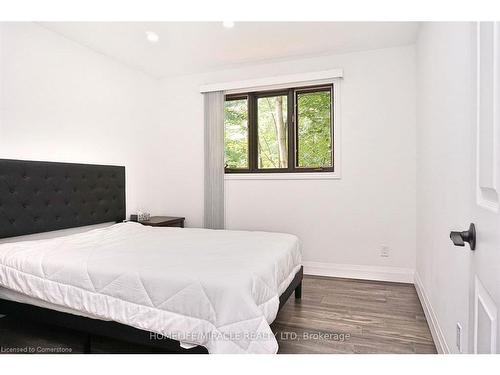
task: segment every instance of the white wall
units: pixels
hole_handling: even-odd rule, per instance
[[[202,226],[203,206],[203,106],[199,86],[204,84],[343,67],[345,76],[341,84],[342,180],[286,181],[227,181],[227,227],[231,229],[258,229],[290,232],[298,235],[304,243],[304,261],[325,264],[346,264],[398,268],[412,271],[415,264],[415,50],[412,46],[249,66],[204,74],[176,77],[160,82],[35,24],[5,24],[1,25],[0,78],[0,157],[97,163],[121,164],[127,166],[127,204],[129,213],[140,207],[154,213],[186,216],[188,226]],[[390,246],[390,258],[380,258],[380,245]]]
[[[415,263],[415,73],[415,52],[413,46],[395,48],[259,65],[211,73],[178,77],[164,82],[161,105],[163,112],[161,129],[167,155],[165,167],[174,183],[166,188],[162,203],[176,212],[187,214],[190,225],[201,225],[203,204],[203,109],[199,86],[203,84],[337,68],[344,68],[344,78],[341,84],[342,180],[226,181],[226,224],[229,229],[258,229],[294,233],[303,240],[304,260],[325,263],[399,267],[413,270]],[[390,246],[390,258],[380,258],[380,245]]]
[[[158,125],[158,112],[157,97],[159,82],[142,73],[130,69],[104,56],[32,23],[0,23],[0,158],[11,158],[125,165],[127,176],[127,212],[135,211],[141,204],[152,207],[156,197],[161,194],[165,180],[156,178],[157,173],[161,172],[161,161],[155,159],[157,151],[154,134]],[[162,207],[155,207],[157,211],[162,211]]]
[[[469,258],[472,253],[465,248],[454,247],[449,238],[450,230],[462,230],[468,226],[471,218],[468,210],[473,184],[471,173],[472,154],[471,145],[474,138],[472,110],[474,103],[472,80],[472,25],[468,23],[422,23],[417,43],[417,262],[417,286],[425,293],[431,317],[438,331],[434,332],[436,344],[444,351],[457,352],[456,341],[456,322],[461,323],[463,330],[463,352],[467,352],[468,312],[467,300],[469,284]]]

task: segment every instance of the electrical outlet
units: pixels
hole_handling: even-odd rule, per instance
[[[389,257],[389,247],[385,245],[382,245],[380,249],[380,256],[383,257]]]
[[[456,345],[458,349],[459,353],[462,353],[462,344],[461,346],[462,340],[462,328],[460,324],[460,323],[457,322],[456,327]]]

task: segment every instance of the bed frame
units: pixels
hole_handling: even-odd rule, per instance
[[[0,238],[4,238],[110,222],[122,222],[125,218],[125,167],[116,166],[32,161],[0,159]],[[199,346],[189,349],[182,348],[179,342],[165,337],[159,339],[156,334],[112,321],[99,320],[8,300],[0,299],[0,313],[45,324],[58,326],[86,333],[85,353],[91,353],[91,336],[101,336],[146,346],[165,352],[188,353],[208,353],[205,347]],[[295,292],[295,298],[301,298],[303,271],[302,266],[288,287],[279,298],[279,309],[281,309],[291,295]]]

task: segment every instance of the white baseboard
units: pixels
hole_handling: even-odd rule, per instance
[[[395,282],[414,283],[414,270],[408,268],[373,266],[360,265],[340,264],[317,262],[304,262],[304,274],[310,275],[359,279]]]
[[[438,353],[443,354],[447,354],[451,353],[449,348],[447,344],[442,330],[440,326],[436,315],[433,309],[429,299],[422,282],[417,272],[415,272],[414,282],[416,290],[424,311],[432,336],[437,349]]]

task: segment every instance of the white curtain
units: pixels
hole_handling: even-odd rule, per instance
[[[224,93],[220,91],[204,93],[204,200],[204,227],[212,229],[224,229]]]

